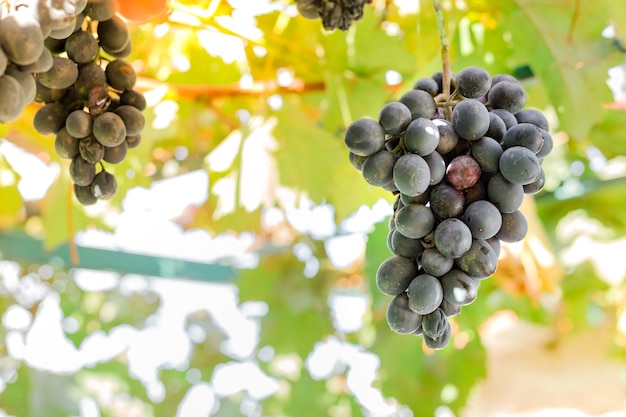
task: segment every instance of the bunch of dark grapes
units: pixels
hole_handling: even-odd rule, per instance
[[[364,5],[371,3],[372,0],[296,0],[297,9],[300,15],[307,19],[315,20],[321,18],[324,29],[329,31],[338,28],[345,31],[350,27],[353,22],[362,18]]]
[[[360,118],[347,127],[345,136],[350,161],[369,184],[382,187],[396,195],[393,215],[390,219],[387,246],[393,255],[381,263],[376,274],[376,283],[381,292],[394,297],[388,306],[386,318],[391,329],[400,334],[423,335],[426,345],[434,350],[446,347],[450,337],[449,318],[459,314],[462,307],[475,301],[480,281],[491,276],[496,270],[501,242],[517,242],[524,238],[528,229],[527,221],[519,210],[524,194],[534,194],[542,189],[546,178],[540,163],[554,146],[546,117],[535,109],[525,109],[526,95],[523,87],[515,78],[503,74],[492,77],[481,67],[467,67],[452,78],[450,95],[443,95],[441,72],[419,81],[397,101],[386,104],[380,111],[378,120]]]
[[[117,15],[116,0],[17,0],[6,6],[0,25],[0,68],[3,74],[0,78],[0,122],[7,123],[19,117],[25,105],[34,101],[45,104],[35,113],[33,125],[41,135],[55,135],[55,149],[60,157],[71,159],[70,172],[77,200],[84,205],[94,204],[100,199],[109,199],[115,194],[117,187],[115,177],[105,170],[104,162],[116,164],[124,160],[128,149],[138,146],[145,121],[142,111],[146,105],[144,96],[134,89],[136,75],[131,65],[122,60],[131,53],[131,42],[127,25]]]

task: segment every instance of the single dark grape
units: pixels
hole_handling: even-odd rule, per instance
[[[476,201],[466,207],[463,217],[463,221],[467,224],[471,231],[474,238],[479,239],[487,239],[496,235],[500,229],[502,222],[502,215],[495,205],[488,201],[480,200],[481,201]]]
[[[489,128],[490,119],[488,110],[482,103],[474,99],[466,99],[457,104],[454,108],[452,114],[452,124],[458,136],[468,140],[475,140],[485,135]]]
[[[421,256],[421,265],[424,271],[428,274],[436,277],[440,277],[450,271],[454,263],[454,260],[442,254],[435,248],[429,248],[424,250]]]
[[[106,112],[96,117],[93,121],[92,130],[94,138],[103,145],[109,147],[117,146],[126,138],[126,128],[122,119],[114,113],[110,112]]]
[[[119,145],[115,147],[106,147],[103,159],[105,161],[112,164],[117,164],[122,162],[125,158],[127,154],[127,146],[125,141]]]
[[[91,115],[83,110],[75,110],[68,115],[65,122],[65,126],[70,135],[76,138],[84,138],[90,135],[92,131],[92,119]]]
[[[540,128],[545,130],[549,130],[549,123],[547,119],[543,113],[538,110],[534,109],[525,109],[516,113],[515,116],[519,124],[520,123],[529,123],[534,125]]]
[[[370,184],[376,186],[382,186],[393,180],[393,172],[396,159],[393,154],[385,150],[381,150],[369,156],[363,163],[362,168],[362,174],[365,180]]]
[[[79,151],[82,158],[86,161],[92,164],[96,164],[103,159],[105,152],[105,147],[92,136],[88,136],[88,137],[81,139],[79,143]]]
[[[71,15],[66,25],[60,28],[56,29],[52,29],[48,35],[49,38],[62,39],[67,39],[75,30],[77,23],[77,16]]]
[[[385,144],[385,133],[382,127],[377,121],[366,118],[361,118],[351,123],[346,130],[344,138],[344,142],[350,151],[357,155],[364,156],[369,156],[383,149]]]
[[[67,38],[65,45],[65,49],[70,59],[79,64],[83,64],[91,62],[95,59],[99,51],[99,46],[97,40],[92,35],[92,34],[82,30],[78,30]]]
[[[444,312],[439,307],[436,310],[428,314],[423,316],[422,321],[422,330],[424,335],[429,337],[435,339],[442,336],[446,329],[449,324],[446,316]]]
[[[495,271],[497,267],[497,262],[498,258],[495,252],[492,248],[485,240],[477,239],[473,239],[471,246],[468,251],[456,260],[456,263],[459,268],[471,277],[479,279],[483,279],[492,275]]]
[[[399,192],[395,183],[392,178],[392,180],[385,184],[380,187],[387,191],[388,191],[395,194],[395,193]]]
[[[0,26],[0,45],[9,60],[13,63],[19,65],[28,65],[34,63],[40,56],[44,47],[44,39],[40,24],[37,21],[27,10],[20,9],[3,17]]]
[[[379,123],[382,127],[385,133],[391,135],[396,135],[404,131],[412,120],[411,113],[407,106],[400,102],[390,102],[383,106],[379,114]]]
[[[490,201],[498,208],[501,213],[511,213],[519,208],[523,200],[523,186],[519,184],[514,184],[510,182],[499,172],[490,179],[487,188],[487,194]]]
[[[123,51],[127,47],[130,42],[130,35],[126,25],[118,16],[114,16],[107,20],[99,21],[97,31],[100,46],[106,53],[114,53]]]
[[[86,206],[95,204],[98,200],[93,194],[90,185],[82,186],[74,183],[73,187],[75,195],[77,199],[81,204]]]
[[[128,90],[123,92],[120,96],[120,105],[129,105],[133,106],[142,111],[146,108],[147,105],[146,100],[143,94],[135,90]]]
[[[377,270],[376,277],[376,283],[379,290],[385,294],[394,296],[400,294],[406,290],[409,284],[418,274],[418,266],[413,260],[400,256],[395,255],[383,261]]]
[[[430,77],[420,78],[414,85],[413,88],[415,90],[420,90],[424,91],[428,93],[433,97],[434,97],[439,93],[439,89],[438,85],[436,81]]]
[[[504,122],[506,130],[507,130],[514,126],[518,124],[517,120],[514,115],[510,112],[506,110],[502,109],[494,109],[489,113],[492,113],[497,116]],[[495,139],[494,135],[489,137],[494,137]]]
[[[442,155],[444,155],[452,151],[457,145],[459,141],[459,138],[457,134],[454,130],[451,123],[444,119],[437,119],[432,121],[437,127],[439,131],[439,142],[437,146],[436,151]]]
[[[430,173],[430,169],[427,163],[421,156],[413,154],[407,154],[400,157],[395,164],[393,168],[393,181],[400,192],[408,196],[417,196],[423,194],[427,189],[430,183],[431,178]]]
[[[409,300],[406,293],[402,292],[394,297],[389,304],[386,311],[386,316],[387,322],[391,330],[399,334],[410,334],[416,331],[422,325],[422,315],[416,313],[409,308]]]
[[[441,182],[445,175],[446,171],[446,165],[445,161],[441,155],[438,152],[434,151],[433,152],[423,157],[424,160],[428,165],[430,172],[430,185],[435,185]]]
[[[425,205],[429,200],[430,196],[429,189],[428,189],[423,193],[415,196],[411,196],[401,193],[399,195],[400,201],[405,205],[416,203],[419,204],[423,204]]]
[[[449,323],[446,319],[446,326],[441,336],[436,338],[432,338],[425,334],[423,335],[426,346],[431,349],[435,350],[439,350],[444,348],[449,342],[451,335],[451,328]]]
[[[56,152],[61,158],[72,159],[79,154],[79,139],[74,137],[68,133],[67,129],[63,126],[56,134],[54,147]]]
[[[439,223],[435,230],[434,239],[436,248],[444,255],[450,258],[456,259],[464,255],[470,248],[472,244],[472,233],[468,226],[460,220],[455,218],[448,218]]]
[[[536,181],[541,172],[540,162],[533,151],[525,147],[519,146],[514,146],[505,150],[500,157],[499,164],[500,172],[505,179],[514,184],[526,185]]]
[[[507,128],[502,118],[492,111],[493,112],[489,112],[489,116],[490,120],[489,124],[489,128],[486,133],[485,136],[492,138],[500,143],[502,139],[507,129]]]
[[[113,88],[119,91],[128,91],[132,89],[136,81],[136,74],[132,66],[124,60],[118,59],[110,62],[106,67],[105,72],[108,84]]]
[[[479,181],[481,174],[481,169],[479,164],[471,155],[461,155],[454,158],[449,164],[446,171],[446,179],[456,190],[463,190],[472,187]]]
[[[34,101],[40,103],[50,103],[56,101],[60,101],[63,97],[67,89],[51,89],[42,85],[36,77],[36,95]]]
[[[459,217],[463,212],[465,201],[463,193],[455,189],[451,186],[445,183],[440,183],[431,190],[430,197],[430,208],[434,215],[439,219],[444,219],[454,217]]]
[[[22,113],[25,102],[24,92],[22,87],[18,80],[7,74],[5,74],[0,77],[0,123],[8,123],[18,118]]]
[[[418,118],[412,121],[411,121],[406,130],[404,137],[404,142],[408,151],[423,156],[427,155],[433,152],[438,146],[440,137],[438,128],[431,120],[424,118]]]
[[[396,255],[402,256],[408,258],[413,259],[420,255],[424,250],[424,248],[421,243],[419,239],[415,239],[409,238],[403,235],[397,230],[393,230],[390,234],[389,244],[389,248],[392,253]]]
[[[75,63],[70,59],[57,56],[53,56],[53,65],[48,71],[38,74],[38,81],[45,86],[52,89],[60,89],[67,88],[74,84],[77,80],[78,74],[78,69]]]
[[[121,117],[124,122],[126,129],[126,134],[131,136],[135,136],[141,133],[145,126],[145,119],[143,115],[140,110],[132,106],[128,105],[121,105],[114,110],[114,113]]]
[[[522,146],[529,149],[536,154],[543,146],[543,137],[539,128],[533,124],[527,123],[519,123],[507,130],[502,139],[502,146],[506,149],[515,146]]]
[[[35,114],[33,122],[33,126],[41,135],[48,135],[55,134],[64,126],[67,115],[65,107],[60,102],[53,102],[45,105],[39,109]]]
[[[409,308],[418,314],[424,315],[435,311],[439,306],[443,298],[443,290],[441,284],[437,278],[427,274],[422,274],[415,277],[409,284],[407,289],[407,293],[409,300]]]
[[[510,243],[521,241],[526,235],[528,231],[528,224],[524,215],[519,210],[513,211],[515,212],[502,214],[502,225],[496,236],[496,237],[502,241]]]
[[[496,172],[499,167],[499,160],[503,150],[501,145],[495,139],[485,136],[475,141],[471,142],[471,155],[480,167],[481,172]]]
[[[48,37],[44,39],[44,44],[45,48],[43,49],[47,49],[53,54],[60,54],[64,52],[65,50],[65,39],[56,39]]]
[[[361,171],[363,163],[366,158],[366,156],[362,156],[354,154],[353,152],[349,151],[349,161],[353,167],[359,171]]]
[[[397,231],[407,237],[414,239],[418,239],[427,235],[433,228],[435,224],[435,218],[430,208],[420,204],[411,204],[401,208],[396,215],[396,225]]]
[[[513,113],[520,112],[526,103],[526,94],[523,87],[519,83],[508,81],[501,81],[492,87],[488,94],[488,104],[495,109],[503,109]]]
[[[443,295],[445,300],[453,304],[460,306],[470,305],[477,297],[480,280],[472,277],[460,270],[455,268],[450,270],[449,272],[440,278],[443,290]]]
[[[410,111],[412,119],[424,118],[431,119],[436,114],[437,108],[433,96],[428,92],[420,90],[410,90],[400,97],[399,102],[403,103]]]
[[[491,87],[491,77],[487,71],[480,67],[475,66],[471,66],[465,68],[458,73],[456,77],[456,88],[458,93],[465,98],[475,99],[480,97],[486,95]]]
[[[82,186],[89,186],[95,178],[95,165],[86,161],[79,155],[72,160],[70,165],[69,172],[71,177],[75,184]]]

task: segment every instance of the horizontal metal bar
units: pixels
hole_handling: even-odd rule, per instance
[[[25,263],[48,264],[62,268],[80,268],[105,271],[111,271],[123,274],[134,274],[170,278],[179,278],[211,282],[230,282],[236,278],[236,271],[230,266],[154,256],[88,247],[77,245],[79,264],[73,264],[71,260],[69,244],[63,244],[50,251],[45,250],[43,241],[22,233],[8,232],[1,232],[0,237],[0,259]]]

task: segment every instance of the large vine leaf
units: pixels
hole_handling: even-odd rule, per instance
[[[559,117],[559,127],[575,139],[585,138],[591,127],[602,115],[601,105],[611,100],[611,95],[606,83],[608,69],[618,57],[611,40],[603,38],[601,34],[606,25],[608,18],[605,10],[592,2],[580,2],[580,18],[575,18],[576,5],[574,1],[522,0],[508,0],[501,3],[501,9],[504,19],[500,24],[509,29],[513,37],[514,46],[543,84]]]
[[[348,152],[341,138],[333,136],[330,132],[320,127],[296,109],[295,100],[285,104],[283,109],[276,113],[279,121],[274,131],[280,147],[275,155],[281,184],[307,192],[316,203],[325,202],[335,206],[336,221],[340,221],[364,204],[372,205],[381,198],[389,198],[390,193],[367,184],[358,171],[351,166],[348,160]]]

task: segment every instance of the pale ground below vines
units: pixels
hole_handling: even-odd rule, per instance
[[[483,342],[488,351],[487,379],[478,386],[460,417],[581,417],[585,416],[626,417],[626,364],[617,357],[611,355],[610,341],[611,333],[598,330],[572,335],[555,343],[555,334],[553,330],[517,321],[513,326],[483,336]]]

